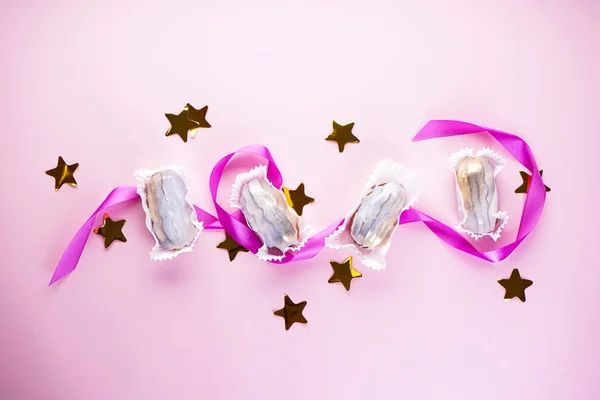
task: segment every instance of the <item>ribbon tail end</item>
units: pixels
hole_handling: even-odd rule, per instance
[[[48,284],[48,287],[52,286],[53,284],[62,279],[73,271],[74,270],[66,271],[61,271],[60,267],[59,269],[58,267],[54,272],[50,281]]]

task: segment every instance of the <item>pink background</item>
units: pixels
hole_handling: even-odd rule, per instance
[[[17,2],[0,4],[2,212],[0,286],[0,399],[17,399],[349,399],[598,399],[600,271],[593,255],[599,244],[597,217],[600,90],[600,6],[595,1],[328,1],[290,2],[257,0],[250,2],[199,1],[181,2]],[[193,185],[189,198],[212,213],[207,180],[214,163],[226,153],[252,142],[270,147],[291,188],[303,181],[316,203],[305,208],[306,220],[320,228],[343,216],[354,203],[375,163],[387,156],[418,170],[425,187],[418,208],[454,225],[457,217],[451,176],[446,167],[447,154],[463,147],[488,144],[507,155],[486,135],[411,143],[410,139],[429,118],[460,119],[518,133],[531,144],[551,191],[539,226],[513,256],[496,267],[453,251],[421,225],[404,226],[397,232],[383,273],[355,265],[365,276],[354,281],[350,292],[329,283],[331,259],[342,261],[348,253],[326,250],[311,261],[282,266],[268,265],[245,253],[230,264],[225,251],[214,249],[224,234],[205,231],[194,252],[165,263],[152,262],[147,254],[153,244],[139,204],[113,209],[110,216],[127,219],[124,232],[129,240],[104,250],[101,237],[92,234],[77,270],[57,286],[46,286],[64,248],[82,223],[114,186],[134,184],[133,169],[177,162],[187,168]],[[208,121],[214,126],[187,143],[164,134],[168,127],[164,112],[176,113],[189,101],[197,107],[209,104]],[[514,239],[524,196],[512,193],[520,183],[519,166],[512,159],[499,178],[501,205],[512,216],[502,244]],[[307,300],[307,326],[296,325],[288,332],[272,311],[282,306],[285,292],[295,301]],[[527,291],[527,302],[505,302],[497,279],[508,277],[514,267],[535,283]],[[79,162],[77,189],[66,186],[56,193],[45,171],[55,166],[59,154],[69,163]],[[354,131],[362,142],[339,154],[334,143],[325,142],[333,120],[357,122]],[[494,247],[487,239],[480,248]]]

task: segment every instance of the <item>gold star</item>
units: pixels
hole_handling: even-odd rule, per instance
[[[188,110],[188,118],[193,121],[198,123],[200,128],[209,128],[212,126],[206,121],[206,117],[208,106],[205,106],[200,109],[196,109],[189,103],[187,103],[185,108]]]
[[[520,174],[523,181],[522,185],[518,187],[515,191],[515,193],[527,193],[530,185],[531,179],[532,177],[524,171],[519,171]],[[545,188],[546,192],[550,192],[552,190],[547,186],[545,184]],[[543,171],[544,170],[540,170],[539,172],[542,177]]]
[[[58,163],[56,167],[52,169],[45,171],[46,174],[53,177],[55,180],[55,191],[59,190],[62,185],[66,183],[72,186],[76,187],[77,183],[73,175],[79,164],[77,163],[68,166],[60,155],[58,158]]]
[[[284,318],[285,322],[285,329],[289,330],[293,323],[297,322],[306,324],[307,320],[305,318],[302,314],[302,312],[305,307],[307,303],[306,300],[296,304],[290,299],[288,295],[285,295],[284,302],[284,308],[274,311],[274,315],[279,316]]]
[[[108,214],[104,214],[104,222],[102,226],[94,230],[94,233],[98,234],[104,237],[104,247],[107,248],[111,245],[114,240],[118,240],[124,242],[128,241],[122,232],[122,229],[126,221],[124,220],[113,221]]]
[[[199,128],[199,123],[188,118],[188,110],[184,108],[178,115],[169,113],[165,114],[171,125],[171,126],[165,135],[168,136],[176,134],[180,136],[184,142],[188,142],[187,141],[189,130]]]
[[[352,130],[354,125],[354,121],[345,125],[341,125],[334,121],[333,122],[333,131],[325,140],[337,142],[340,154],[344,151],[345,145],[348,143],[360,143],[359,139],[353,135]]]
[[[525,293],[525,289],[531,286],[534,283],[530,280],[521,278],[519,271],[515,268],[513,270],[509,279],[502,279],[498,280],[499,284],[505,288],[505,294],[504,299],[507,301],[515,297],[519,298],[522,302],[526,301]]]
[[[309,204],[314,202],[314,198],[309,197],[305,195],[305,187],[303,182],[295,190],[291,190],[287,187],[283,187],[282,189],[286,197],[287,204],[294,209],[299,216],[301,216],[305,205]]]
[[[226,234],[225,240],[217,245],[217,248],[224,249],[228,250],[230,261],[233,261],[239,252],[248,252],[248,250],[236,242],[230,235]]]
[[[362,275],[360,272],[353,268],[353,257],[349,256],[343,263],[338,263],[332,260],[330,263],[332,267],[334,272],[330,279],[329,279],[328,283],[332,283],[339,282],[343,284],[347,291],[349,291],[352,279],[362,277]]]

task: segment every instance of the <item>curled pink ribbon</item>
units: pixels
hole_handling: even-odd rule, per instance
[[[64,252],[57,266],[49,283],[50,286],[70,273],[76,268],[86,243],[93,228],[94,223],[98,215],[113,206],[139,200],[140,198],[137,192],[137,187],[133,186],[119,186],[112,190],[106,198],[92,214],[75,235]],[[218,222],[217,218],[196,206],[194,206],[197,212],[198,220],[204,222],[204,229],[222,229]]]
[[[456,249],[484,260],[494,263],[505,259],[519,246],[532,231],[540,218],[545,203],[546,191],[536,161],[530,148],[526,142],[516,135],[480,126],[465,122],[448,120],[431,120],[417,134],[412,141],[418,141],[436,138],[486,132],[492,136],[525,167],[533,174],[525,202],[517,236],[515,241],[501,248],[484,252],[480,252],[461,234],[452,228],[416,209],[412,208],[403,212],[400,218],[400,225],[415,222],[422,222],[436,235],[442,240]]]
[[[217,196],[219,184],[222,176],[230,160],[237,154],[252,154],[260,156],[267,161],[267,178],[276,188],[280,189],[283,181],[282,176],[269,150],[264,146],[256,144],[244,147],[233,153],[227,155],[217,162],[211,174],[209,184],[212,197],[219,220],[225,231],[239,244],[255,254],[263,244],[255,233],[247,225],[244,217],[240,210],[231,215],[219,205],[217,201]],[[287,263],[293,261],[298,261],[312,258],[320,252],[325,245],[325,239],[344,221],[342,220],[332,224],[309,238],[305,246],[296,252],[288,252],[284,258],[280,261],[271,261],[274,263]]]
[[[417,141],[435,138],[486,132],[490,134],[501,144],[522,164],[531,172],[532,176],[516,240],[508,245],[492,251],[480,252],[464,237],[453,228],[414,208],[410,208],[402,213],[399,224],[422,222],[443,241],[458,250],[493,263],[501,261],[508,257],[532,231],[540,218],[545,201],[546,191],[534,157],[530,148],[525,141],[516,135],[460,121],[434,120],[427,123],[412,140]],[[223,174],[232,158],[238,154],[255,154],[267,160],[267,177],[275,187],[280,188],[282,183],[282,176],[269,150],[263,145],[249,145],[225,156],[216,164],[211,173],[209,184],[218,219],[195,205],[198,218],[207,230],[218,230],[223,229],[242,246],[254,253],[263,245],[255,233],[247,226],[244,216],[240,211],[230,214],[217,203],[218,188]],[[66,249],[53,274],[50,285],[64,277],[75,269],[79,260],[98,214],[115,205],[139,199],[136,186],[121,186],[114,189],[81,227]],[[302,249],[293,253],[287,253],[284,259],[273,263],[284,263],[309,259],[318,254],[325,247],[325,240],[343,221],[343,219],[330,225],[310,238]]]
[[[256,253],[262,244],[257,236],[246,224],[243,214],[237,212],[232,215],[228,213],[218,204],[216,198],[220,179],[229,161],[234,155],[246,153],[259,155],[266,159],[268,163],[267,177],[278,189],[282,185],[282,176],[268,149],[261,145],[250,145],[230,154],[219,161],[213,169],[210,179],[210,188],[219,219],[198,207],[194,205],[198,219],[204,223],[204,229],[211,230],[218,230],[223,229],[242,246]],[[138,200],[137,187],[133,186],[119,186],[113,190],[82,226],[71,241],[60,260],[49,283],[51,285],[75,270],[92,229],[97,216],[112,206]],[[318,254],[325,245],[325,238],[329,236],[342,221],[328,227],[311,237],[300,251],[292,254],[288,253],[284,259],[275,263],[284,263],[311,258]]]

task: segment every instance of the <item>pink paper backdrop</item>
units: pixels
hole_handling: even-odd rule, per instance
[[[600,272],[594,254],[599,242],[597,217],[600,93],[600,8],[595,1],[325,1],[291,2],[255,0],[251,2],[207,1],[173,2],[3,2],[0,6],[0,92],[2,187],[0,310],[0,398],[4,400],[259,399],[560,399],[583,400],[599,398]],[[418,170],[425,186],[419,208],[448,223],[457,222],[452,180],[446,166],[447,154],[465,146],[497,145],[486,136],[445,139],[412,144],[409,140],[428,119],[460,119],[518,133],[530,143],[552,191],[538,228],[512,257],[496,267],[453,251],[420,225],[404,226],[396,233],[385,272],[375,272],[355,264],[365,277],[354,281],[350,292],[329,283],[331,259],[342,261],[348,253],[328,250],[309,261],[276,267],[241,253],[233,264],[216,245],[224,235],[205,231],[194,252],[165,263],[152,262],[147,254],[153,243],[139,205],[113,209],[111,216],[128,220],[123,231],[129,240],[104,250],[100,236],[92,235],[76,272],[51,289],[45,286],[68,241],[112,187],[134,183],[133,169],[175,163],[187,166],[192,183],[191,200],[211,212],[207,180],[213,164],[226,153],[248,143],[263,143],[272,150],[291,188],[303,181],[316,202],[304,209],[307,220],[319,228],[334,221],[353,205],[376,161],[388,156]],[[177,137],[165,138],[167,112],[177,112],[189,101],[197,107],[209,104],[208,121],[214,126],[186,144]],[[512,159],[500,176],[501,206],[512,215],[503,243],[514,238],[524,197],[512,192],[520,184],[519,167]],[[527,303],[505,302],[497,279],[507,277],[515,266],[535,284],[527,290]],[[288,332],[272,311],[282,306],[284,292],[296,301],[307,300],[307,326],[296,325]],[[356,121],[355,132],[362,142],[338,154],[335,144],[324,141],[333,120]],[[79,162],[77,189],[65,186],[56,194],[47,171],[61,154],[68,163]]]

